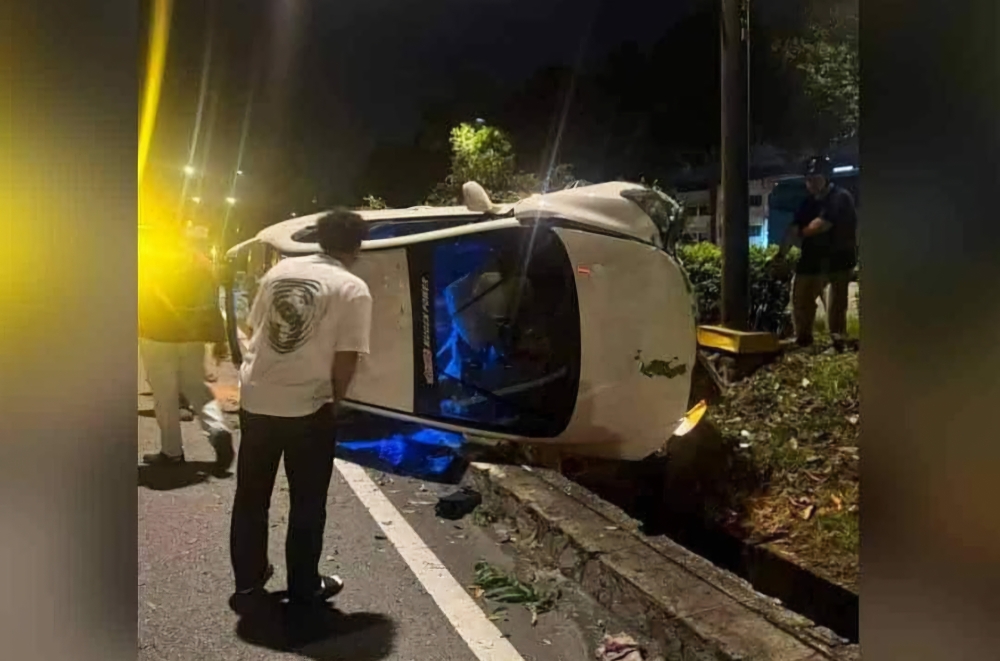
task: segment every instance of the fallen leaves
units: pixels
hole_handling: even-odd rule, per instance
[[[547,612],[553,608],[558,597],[557,593],[546,591],[520,581],[515,577],[484,561],[476,562],[474,586],[469,587],[475,598],[503,603],[523,605],[532,615],[531,621],[533,626],[537,623],[538,614]]]
[[[858,558],[852,538],[856,537],[859,506],[859,464],[860,404],[857,353],[833,355],[789,354],[732,387],[708,414],[733,450],[728,469],[721,473],[723,500],[712,508],[711,520],[722,528],[735,530],[748,540],[773,539],[780,531],[787,534],[779,542],[796,563],[854,590],[858,579]],[[729,507],[740,511],[735,525],[725,513]]]

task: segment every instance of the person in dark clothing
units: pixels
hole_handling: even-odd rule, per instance
[[[841,350],[846,339],[847,314],[849,285],[857,262],[857,217],[853,198],[849,192],[831,181],[832,167],[827,157],[814,157],[807,162],[805,172],[809,196],[800,207],[779,250],[776,262],[781,263],[793,243],[797,240],[801,243],[801,254],[796,266],[792,297],[793,319],[797,343],[803,347],[812,345],[817,300],[829,286],[825,304],[829,328],[835,348]]]
[[[250,337],[240,372],[240,416],[241,436],[237,469],[237,485],[232,512],[230,546],[237,595],[251,595],[263,590],[274,571],[268,560],[268,508],[282,456],[289,485],[290,508],[285,548],[289,602],[310,605],[326,601],[340,592],[344,583],[337,577],[318,573],[326,521],[326,500],[333,469],[335,442],[335,406],[346,397],[360,356],[368,353],[373,300],[366,282],[349,271],[368,232],[364,219],[343,209],[326,215],[316,221],[321,253],[282,259],[263,276],[249,316]]]
[[[212,266],[188,244],[184,231],[178,223],[166,223],[152,228],[145,228],[140,247],[139,272],[139,343],[141,356],[154,401],[154,407],[160,432],[161,451],[143,455],[143,463],[154,465],[171,465],[184,463],[181,429],[181,404],[186,403],[202,425],[216,454],[217,469],[227,470],[234,460],[232,433],[224,419],[222,409],[206,383],[205,362],[205,344],[214,344],[213,354],[218,361],[225,356],[226,338]]]

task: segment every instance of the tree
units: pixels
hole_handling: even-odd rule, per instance
[[[364,196],[361,209],[368,210],[382,210],[388,208],[384,199],[372,194]]]
[[[803,89],[817,111],[826,121],[826,133],[831,142],[839,142],[855,137],[859,128],[860,75],[858,49],[858,18],[856,1],[850,0],[812,9],[805,34],[780,40],[775,45],[775,49],[782,57],[786,65],[801,77]]]
[[[467,123],[462,123],[451,131],[452,160],[451,177],[457,181],[459,186],[466,181],[475,180],[493,194],[510,190],[515,174],[514,152],[509,138],[501,129],[480,123],[475,126]]]
[[[445,180],[432,190],[427,202],[438,205],[451,205],[459,202],[462,185],[468,181],[477,181],[492,195],[498,199],[512,187],[515,176],[513,148],[507,135],[500,129],[478,121],[476,125],[463,122],[450,131],[450,143],[452,152],[450,171]]]
[[[556,165],[546,179],[530,173],[517,172],[514,151],[508,135],[501,129],[479,121],[474,125],[465,122],[452,129],[450,137],[452,152],[450,172],[444,181],[434,188],[428,198],[428,204],[441,205],[453,205],[459,203],[462,185],[469,181],[476,181],[484,187],[495,202],[513,202],[544,189],[557,190],[563,188],[574,180],[572,167],[566,164]]]

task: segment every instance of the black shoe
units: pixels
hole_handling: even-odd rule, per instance
[[[184,455],[174,456],[167,455],[162,452],[143,454],[142,460],[144,464],[156,466],[159,465],[179,465],[185,463]]]
[[[232,465],[235,455],[231,431],[223,430],[212,432],[209,436],[209,441],[216,453],[216,468],[221,471],[228,471]]]
[[[344,584],[341,578],[337,576],[320,576],[320,587],[315,590],[312,594],[306,595],[299,595],[289,592],[289,602],[296,605],[310,605],[319,604],[327,601],[338,594],[343,590]]]
[[[179,413],[179,417],[180,421],[185,422],[192,422],[195,418],[194,412],[186,408],[181,408]]]
[[[235,594],[241,596],[247,596],[263,592],[267,582],[273,577],[274,571],[274,567],[272,564],[268,564],[263,574],[255,584],[249,587],[235,590]]]

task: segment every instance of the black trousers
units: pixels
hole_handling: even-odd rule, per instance
[[[241,410],[239,415],[241,432],[237,468],[237,484],[232,513],[230,549],[237,591],[254,587],[264,575],[268,562],[268,510],[282,454],[289,485],[290,509],[286,541],[286,563],[289,594],[307,596],[320,587],[319,562],[321,557],[326,518],[326,500],[333,469],[335,445],[335,427],[331,405],[326,405],[308,417],[288,418],[260,415]]]

